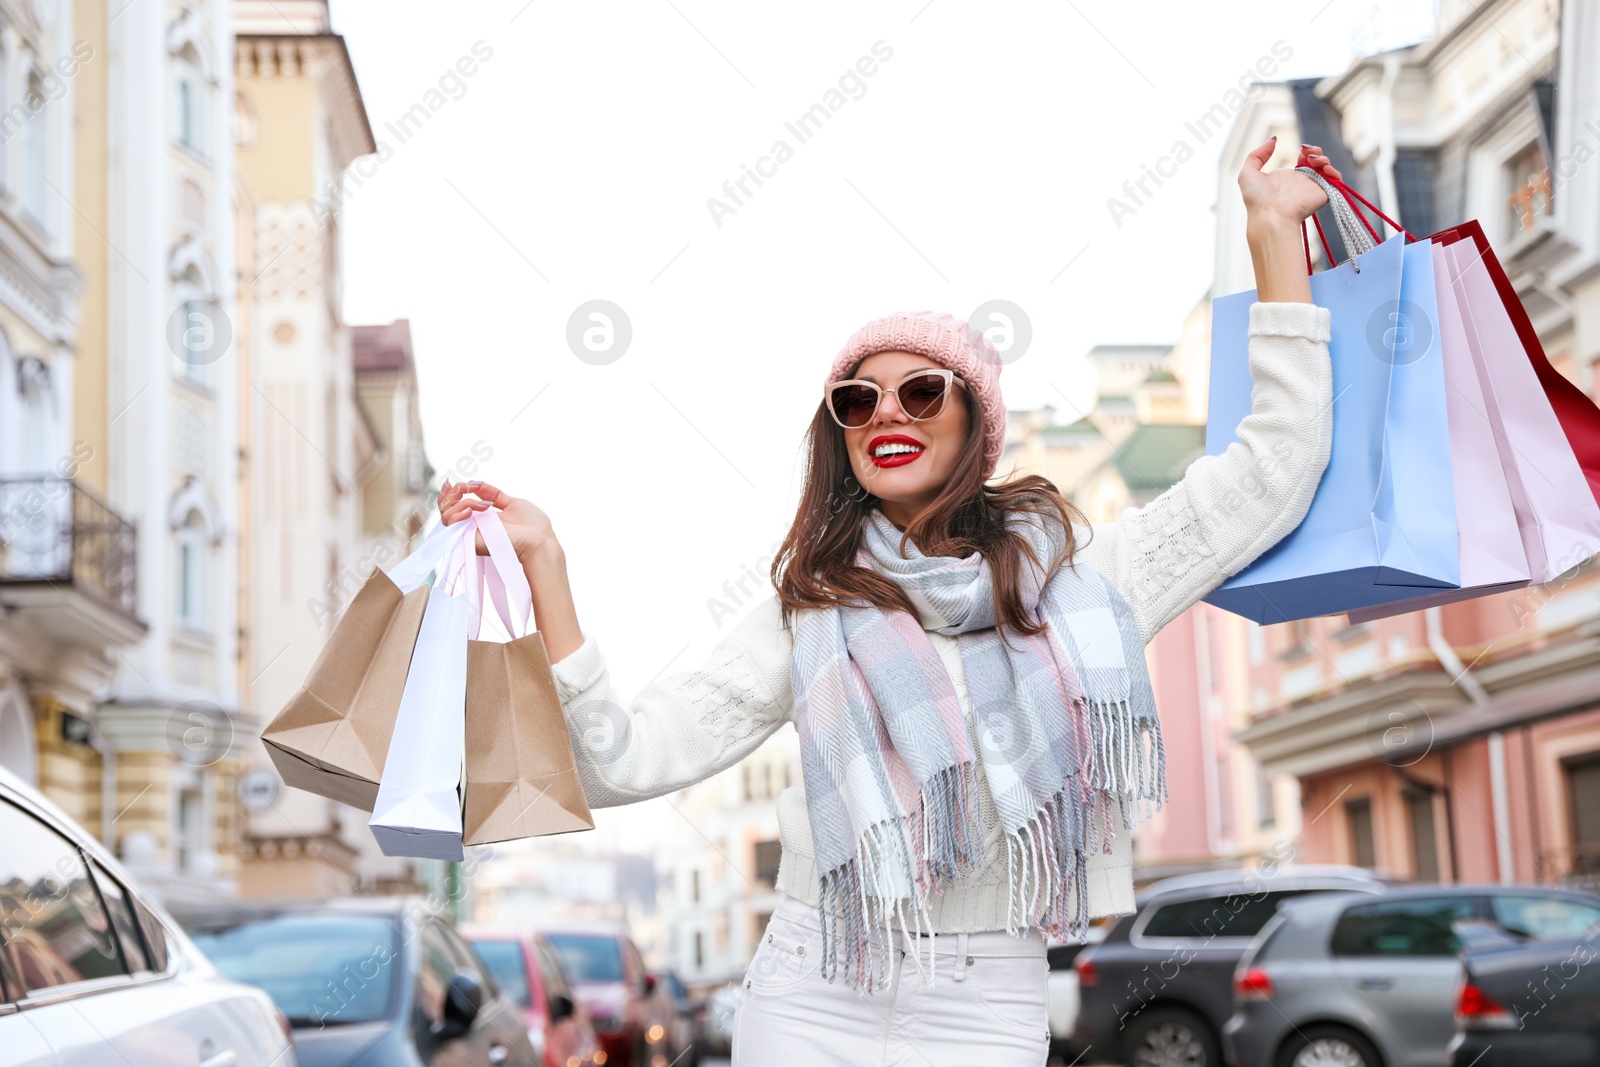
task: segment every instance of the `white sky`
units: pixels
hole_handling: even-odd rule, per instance
[[[659,673],[693,667],[732,623],[716,626],[705,603],[784,535],[799,494],[799,445],[831,359],[858,325],[890,311],[932,308],[967,317],[982,301],[1008,299],[1031,317],[1032,345],[1002,376],[1008,407],[1088,405],[1092,398],[1082,354],[1099,342],[1173,342],[1183,316],[1209,285],[1219,133],[1119,230],[1105,202],[1186,134],[1185,122],[1207,110],[1280,40],[1293,53],[1275,77],[1334,74],[1353,56],[1425,37],[1434,17],[1428,0],[1378,6],[1369,0],[1239,0],[1227,4],[1075,2],[744,3],[668,0],[583,4],[514,0],[449,5],[407,0],[332,0],[335,30],[345,35],[376,136],[392,150],[343,205],[347,321],[412,320],[429,458],[443,472],[483,440],[494,456],[477,474],[547,510],[567,551],[581,625],[598,638],[624,701]],[[581,361],[566,345],[567,319],[580,304],[599,297],[623,307],[633,325],[631,347],[606,366]],[[893,53],[805,144],[786,129],[881,40]],[[705,203],[782,137],[795,153],[718,228]],[[406,142],[387,129],[481,41],[493,51]],[[616,841],[648,842],[661,802]],[[621,830],[617,812],[604,811],[602,840]]]

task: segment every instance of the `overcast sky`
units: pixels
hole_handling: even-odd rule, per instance
[[[1430,0],[1273,0],[1125,5],[1111,0],[764,4],[671,0],[586,4],[512,0],[441,6],[416,0],[332,0],[334,28],[345,36],[381,153],[337,209],[344,237],[347,321],[412,320],[429,458],[441,472],[486,447],[494,454],[478,475],[546,509],[567,552],[581,624],[600,641],[624,700],[659,674],[693,667],[735,620],[715,621],[706,603],[783,537],[799,494],[799,445],[831,360],[853,329],[889,311],[934,308],[965,318],[988,300],[1009,300],[1027,313],[1033,338],[1002,375],[1009,408],[1054,404],[1067,420],[1092,399],[1082,354],[1099,342],[1169,343],[1209,283],[1218,151],[1226,133],[1201,141],[1184,125],[1220,102],[1267,56],[1282,78],[1339,72],[1352,56],[1421,39],[1433,24]],[[623,309],[632,337],[621,356],[568,345],[569,319],[595,299]],[[1183,139],[1196,154],[1118,226],[1106,202]],[[830,117],[804,129],[799,117],[821,103]],[[603,812],[604,841],[621,825]],[[429,118],[401,122],[420,103]]]

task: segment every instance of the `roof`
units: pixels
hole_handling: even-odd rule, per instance
[[[413,362],[412,340],[408,319],[399,319],[388,324],[354,326],[351,331],[354,368],[357,372],[372,371],[402,371],[411,369]]]
[[[1078,437],[1082,436],[1091,437],[1102,437],[1102,432],[1087,416],[1066,424],[1053,424],[1042,428],[1039,432],[1040,436],[1048,438]]]
[[[1114,464],[1130,492],[1164,491],[1180,478],[1188,464],[1205,449],[1205,425],[1148,423],[1137,426],[1101,465]]]
[[[1170,371],[1162,369],[1151,373],[1146,379],[1146,384],[1153,383],[1178,383],[1178,378]]]

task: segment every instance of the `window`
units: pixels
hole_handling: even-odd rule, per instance
[[[207,848],[205,828],[205,805],[203,793],[197,788],[180,788],[177,793],[176,824],[174,828],[175,862],[178,871],[188,871],[194,868],[198,855]]]
[[[1346,910],[1335,927],[1330,948],[1335,956],[1452,956],[1460,950],[1460,943],[1450,924],[1458,920],[1476,918],[1473,897],[1463,896],[1419,898],[1356,906]]]
[[[571,998],[571,991],[559,959],[550,947],[542,941],[537,941],[536,947],[540,970],[546,998],[562,995]]]
[[[1371,868],[1376,866],[1374,833],[1370,798],[1363,797],[1346,802],[1344,806],[1350,834],[1352,861],[1356,866]]]
[[[24,125],[21,188],[21,206],[33,220],[43,226],[47,223],[46,193],[50,146],[48,134],[50,115],[40,113],[47,103],[42,80],[36,72],[31,72],[28,78],[24,109],[30,114]]]
[[[1259,829],[1271,828],[1275,823],[1275,801],[1272,780],[1258,764],[1255,769],[1257,816]]]
[[[617,938],[611,936],[571,933],[548,933],[546,938],[561,959],[572,980],[579,983],[590,982],[622,981],[624,977],[622,952]]]
[[[779,840],[773,839],[755,843],[755,880],[771,885],[776,884],[778,869],[781,857],[781,846]]]
[[[526,963],[521,943],[514,940],[488,940],[474,942],[474,948],[507,997],[523,1009],[531,1006],[531,994]]]
[[[1406,791],[1405,800],[1411,838],[1413,872],[1415,880],[1425,882],[1438,882],[1440,877],[1434,815],[1434,800],[1431,792],[1416,789]]]
[[[419,961],[416,989],[416,1010],[429,1025],[421,1028],[425,1033],[434,1025],[443,1022],[449,979],[457,967],[436,923],[429,921],[422,925],[417,938]]]
[[[124,954],[125,963],[132,973],[151,970],[144,948],[141,932],[136,922],[131,902],[125,889],[96,862],[91,861],[90,866],[102,900],[109,914]]]
[[[177,536],[178,565],[176,579],[177,613],[179,621],[188,629],[201,630],[206,627],[208,540],[203,517],[197,508],[189,512]]]
[[[79,850],[71,842],[34,817],[11,804],[0,802],[0,839],[6,843],[0,854],[0,966],[5,975],[7,995],[16,998],[61,985],[128,974],[112,925]]]
[[[704,944],[704,935],[703,931],[696,930],[693,936],[693,965],[696,971],[703,969],[705,961]]]
[[[318,1027],[378,1021],[387,1016],[395,989],[396,928],[388,918],[369,915],[298,915],[291,913],[190,928],[189,935],[206,957],[228,978],[262,988],[295,1027]]]
[[[1162,937],[1200,939],[1253,937],[1275,912],[1280,902],[1287,897],[1297,895],[1299,891],[1244,892],[1165,904],[1156,908],[1138,935],[1142,939]]]
[[[205,86],[199,54],[193,44],[187,44],[174,58],[173,117],[175,139],[184,146],[201,154],[207,149],[204,140],[205,114]]]
[[[699,903],[701,896],[701,878],[699,869],[691,870],[691,891],[690,895],[692,903]]]
[[[1543,220],[1553,213],[1553,193],[1551,179],[1539,142],[1533,141],[1505,163],[1507,221],[1505,235],[1508,240],[1538,228]]]
[[[1600,754],[1591,753],[1565,765],[1572,834],[1573,860],[1570,873],[1579,874],[1600,874]]]
[[[135,900],[133,904],[144,939],[144,945],[151,968],[155,973],[164,973],[168,968],[169,950],[168,936],[165,924],[142,904]]]
[[[1495,921],[1508,932],[1539,940],[1581,938],[1600,921],[1600,907],[1576,900],[1528,895],[1494,895],[1489,899]]]

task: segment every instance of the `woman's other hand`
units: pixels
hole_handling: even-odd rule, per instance
[[[453,484],[446,481],[439,495],[438,504],[442,523],[448,525],[466,518],[470,514],[492,507],[500,508],[500,519],[519,558],[523,561],[557,544],[549,516],[529,500],[513,497],[489,483],[477,480]],[[489,551],[479,531],[475,536],[477,555],[487,555]]]

